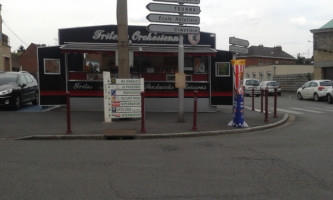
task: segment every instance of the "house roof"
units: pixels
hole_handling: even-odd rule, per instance
[[[263,57],[267,58],[271,58],[288,59],[295,59],[294,57],[287,53],[283,51],[281,46],[273,47],[265,47],[262,45],[258,45],[260,46],[251,46],[248,48],[249,50],[248,54],[239,54],[236,56],[240,58],[253,57],[259,57],[263,58]]]
[[[333,28],[333,19],[326,24],[319,29],[326,29]]]

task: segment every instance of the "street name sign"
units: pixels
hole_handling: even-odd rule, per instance
[[[154,3],[150,3],[146,6],[149,11],[158,12],[176,13],[181,14],[200,14],[201,11],[199,6],[191,6],[172,4],[164,4]]]
[[[248,52],[248,48],[244,47],[237,46],[231,45],[229,47],[229,51],[236,53],[240,53],[247,54]]]
[[[200,24],[200,17],[194,16],[184,16],[174,15],[156,14],[150,14],[147,16],[147,20],[151,22],[169,23],[187,24],[193,24],[197,25]]]
[[[247,40],[237,38],[233,37],[229,37],[229,42],[230,44],[244,47],[248,47],[249,45],[249,41]]]
[[[147,30],[150,32],[159,33],[163,33],[180,34],[196,34],[200,33],[200,29],[199,27],[191,26],[187,26],[169,25],[151,24],[149,26],[148,24]]]
[[[179,3],[192,4],[200,4],[200,0],[154,0],[152,1],[165,2]]]

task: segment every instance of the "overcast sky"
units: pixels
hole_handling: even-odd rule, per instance
[[[223,50],[228,50],[229,46],[229,37],[233,36],[248,40],[250,45],[258,46],[260,43],[267,47],[282,46],[283,50],[295,57],[299,52],[303,56],[307,57],[312,56],[312,34],[309,30],[319,28],[328,22],[333,18],[333,0],[255,0],[251,1],[247,0],[201,0],[200,6],[201,10],[200,16],[201,20],[200,31],[217,33],[217,48]],[[12,51],[16,51],[20,45],[26,47],[31,43],[51,45],[56,45],[58,41],[58,29],[63,28],[116,24],[116,0],[59,0],[55,1],[43,0],[0,0],[2,7],[2,16],[4,21],[3,28],[3,32],[9,36]],[[150,23],[146,20],[146,16],[150,13],[146,8],[147,4],[154,1],[150,0],[128,0],[128,17],[129,25],[147,25]]]

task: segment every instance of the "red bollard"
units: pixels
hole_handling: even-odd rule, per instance
[[[266,88],[265,91],[265,118],[264,122],[268,122],[268,88]]]
[[[143,133],[146,133],[145,124],[145,100],[144,102],[145,96],[145,92],[143,92],[145,91],[141,92],[141,105],[142,103],[141,108],[141,131],[139,132]]]
[[[274,118],[277,118],[277,88],[274,88]]]
[[[192,131],[196,131],[198,130],[197,127],[197,100],[198,92],[196,89],[194,92],[194,104],[193,119],[193,124]]]
[[[66,134],[72,134],[71,125],[71,113],[70,109],[71,111],[70,106],[71,108],[70,103],[70,94],[67,90],[66,95],[67,111],[67,129]]]
[[[252,88],[252,111],[256,110],[254,108],[254,95],[255,97],[254,92],[254,88]]]
[[[264,90],[261,89],[261,113],[263,113],[263,100],[264,94]]]

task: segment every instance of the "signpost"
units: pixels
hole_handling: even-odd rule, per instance
[[[148,32],[159,33],[164,33],[179,34],[178,57],[178,73],[183,76],[184,74],[184,44],[183,42],[184,38],[184,34],[200,34],[200,28],[195,26],[184,26],[184,24],[193,24],[198,25],[200,22],[200,18],[195,16],[186,16],[186,14],[198,15],[201,11],[199,6],[183,5],[186,4],[199,4],[201,0],[154,0],[152,1],[166,2],[170,4],[150,3],[146,6],[148,10],[154,12],[172,13],[176,13],[179,15],[168,15],[157,13],[148,15],[147,18],[150,22],[171,23],[179,24],[176,25],[150,24],[147,28]],[[178,122],[184,122],[184,88],[180,87],[178,89]],[[177,2],[179,4],[173,4]]]
[[[200,4],[200,0],[154,0],[152,1],[165,2],[180,3],[195,4]]]
[[[236,53],[240,53],[247,54],[248,52],[249,41],[247,40],[237,38],[233,37],[229,37],[229,42],[231,45],[229,47],[229,51]],[[236,58],[234,57],[233,59],[235,60]]]
[[[181,34],[196,34],[200,33],[200,29],[199,27],[189,26],[185,26],[169,25],[151,24],[147,27],[148,31],[156,33],[164,33]]]
[[[174,15],[156,14],[150,14],[147,16],[147,20],[148,20],[151,22],[169,23],[178,23],[189,24],[193,24],[197,25],[200,24],[200,17],[194,16],[184,16]]]
[[[200,14],[200,7],[198,6],[190,6],[171,4],[165,4],[153,3],[149,3],[147,6],[148,11],[159,12],[175,13],[182,14]]]
[[[247,54],[248,52],[248,48],[244,47],[237,46],[231,45],[229,47],[229,51],[236,53],[240,53]]]
[[[104,72],[104,108],[105,122],[111,122],[115,118],[141,118],[141,93],[144,89],[144,79],[115,79],[111,80],[109,76],[111,74],[108,72]]]

